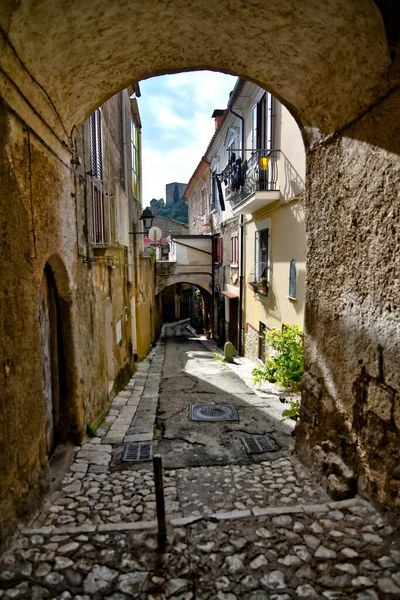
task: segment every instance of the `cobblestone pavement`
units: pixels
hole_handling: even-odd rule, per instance
[[[76,450],[75,459],[60,488],[47,499],[41,513],[17,535],[0,562],[0,598],[98,600],[105,597],[110,600],[147,599],[288,600],[292,598],[311,598],[371,600],[400,598],[400,549],[398,529],[361,497],[333,503],[296,457],[288,453],[253,464],[213,465],[166,470],[164,476],[168,530],[167,545],[158,547],[155,514],[155,500],[151,462],[134,467],[120,462],[122,443],[129,441],[152,441],[166,343],[163,338],[142,363],[126,389],[115,398],[110,412],[95,438]]]

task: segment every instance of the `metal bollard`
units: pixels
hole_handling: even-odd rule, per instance
[[[165,544],[167,537],[165,514],[165,504],[163,483],[162,464],[162,460],[160,455],[155,455],[153,458],[153,465],[155,488],[156,504],[158,527],[158,541],[160,545]]]

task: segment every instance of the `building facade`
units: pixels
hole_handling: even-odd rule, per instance
[[[41,496],[49,484],[52,459],[58,449],[70,443],[80,443],[88,425],[95,427],[101,422],[115,393],[128,382],[137,360],[145,355],[157,335],[160,310],[154,294],[154,260],[143,256],[143,235],[130,234],[141,229],[141,179],[140,120],[137,102],[132,89],[120,92],[98,108],[80,128],[75,138],[70,193],[64,196],[61,220],[48,209],[47,201],[62,182],[53,174],[49,188],[41,187],[44,172],[41,163],[43,148],[35,137],[26,136],[27,172],[31,172],[30,201],[34,230],[28,251],[32,283],[29,310],[25,310],[25,328],[21,352],[29,339],[34,340],[29,351],[35,357],[33,370],[26,373],[30,393],[6,386],[0,426],[1,453],[0,470],[0,541],[12,528],[14,523],[39,504]],[[57,236],[51,234],[59,224],[63,233]],[[10,393],[15,398],[11,404],[7,399]]]
[[[300,131],[288,110],[268,92],[249,82],[239,79],[232,93],[226,111],[215,111],[216,131],[185,192],[189,207],[189,223],[191,233],[207,233],[213,236],[213,336],[220,342],[231,341],[239,352],[253,359],[264,359],[262,335],[266,329],[281,328],[288,324],[304,325],[305,237],[303,202],[305,169],[305,153]]]

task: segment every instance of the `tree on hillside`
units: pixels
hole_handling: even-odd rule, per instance
[[[178,192],[178,199],[179,200],[175,201],[175,191],[177,190],[177,186],[175,186],[174,197],[174,203],[168,207],[163,199],[158,199],[153,198],[150,202],[150,208],[152,211],[156,210],[158,215],[164,217],[170,217],[175,220],[188,224],[188,208],[184,200],[184,197],[179,197],[179,189]]]

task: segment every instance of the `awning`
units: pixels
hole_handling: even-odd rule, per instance
[[[238,294],[228,291],[225,290],[220,292],[229,299],[236,299],[240,296]]]

